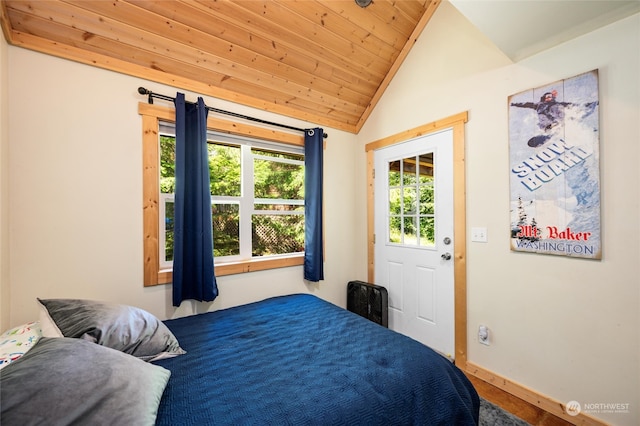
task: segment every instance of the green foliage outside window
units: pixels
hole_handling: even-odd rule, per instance
[[[433,245],[435,240],[435,199],[433,169],[421,165],[416,171],[416,164],[423,164],[426,160],[421,157],[412,157],[405,159],[389,162],[388,180],[389,192],[389,242],[424,246]],[[427,160],[432,164],[432,156]]]
[[[304,165],[275,161],[270,161],[279,159],[303,161],[305,156],[253,148],[252,154],[268,158],[256,158],[253,163],[254,197],[269,200],[280,200],[280,202],[256,204],[254,208],[264,214],[254,214],[251,219],[252,235],[252,256],[259,256],[300,252],[304,251],[304,214],[290,214],[295,211],[304,212],[304,203],[290,204],[286,200],[304,201]],[[214,242],[214,256],[231,256],[240,254],[240,214],[239,201],[242,194],[242,163],[240,146],[217,143],[209,143],[210,190],[213,197],[234,197],[223,202],[214,201],[212,205],[212,215]],[[171,136],[160,136],[160,193],[173,194],[175,189],[175,138]],[[173,259],[173,202],[167,202],[165,209],[165,257],[168,262]]]
[[[252,256],[258,256],[304,252],[304,216],[287,214],[255,214],[252,219]],[[257,157],[254,161],[254,198],[304,201],[304,166],[299,164],[293,164],[265,159]],[[255,206],[256,210],[267,210],[281,212],[304,211],[304,205],[282,203],[264,204]],[[300,155],[255,149],[251,153],[263,157],[278,159],[304,161],[304,157]]]

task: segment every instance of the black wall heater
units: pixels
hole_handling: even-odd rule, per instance
[[[350,281],[347,286],[347,309],[380,325],[388,328],[388,293],[386,288],[373,284],[360,281]]]

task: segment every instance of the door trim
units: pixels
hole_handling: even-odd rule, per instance
[[[365,145],[367,160],[367,260],[368,282],[375,283],[374,261],[374,151],[383,148],[425,135],[449,128],[453,128],[453,141],[454,241],[454,331],[455,364],[462,370],[466,370],[467,358],[467,302],[466,249],[466,193],[464,155],[465,151],[465,124],[468,120],[468,112],[461,113],[374,141]]]

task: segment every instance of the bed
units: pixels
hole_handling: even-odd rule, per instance
[[[115,348],[104,329],[99,333],[94,333],[95,326],[69,331],[69,327],[78,328],[76,319],[63,325],[61,319],[70,315],[62,311],[53,322],[60,327],[61,338],[43,338],[22,358],[32,362],[47,345],[74,344],[63,357],[75,367],[79,359],[89,358],[88,368],[92,371],[105,369],[95,365],[106,353],[117,358],[106,362],[112,368],[119,368],[124,362],[133,364],[122,371],[110,371],[109,375],[97,374],[89,380],[95,401],[90,407],[74,407],[76,412],[71,418],[68,408],[60,408],[64,418],[47,424],[68,424],[75,421],[97,424],[122,424],[193,425],[472,425],[478,424],[479,398],[471,383],[453,363],[426,346],[312,295],[299,294],[272,298],[237,307],[159,322],[152,334],[161,337],[163,348],[141,348],[140,340]],[[17,387],[16,370],[33,371],[34,367],[20,360],[2,370],[2,420],[18,419],[23,425],[33,414],[11,398],[6,386]],[[120,383],[109,383],[107,377],[127,377],[126,386],[132,381],[143,381],[144,385],[134,393],[121,396],[123,406],[135,406],[124,414],[111,399],[114,393],[122,393]],[[51,364],[50,359],[43,362],[55,372],[69,367]],[[84,353],[77,357],[78,345],[83,350],[96,351],[101,348],[100,354]],[[73,385],[67,392],[86,392]],[[36,387],[41,388],[50,384],[38,383]],[[146,399],[140,408],[138,398]],[[77,396],[68,393],[66,400]],[[42,374],[42,361],[38,365]]]
[[[215,418],[215,424],[345,424],[386,425],[395,424],[466,425],[478,423],[478,397],[466,377],[448,360],[421,344],[311,295],[291,295],[225,310],[165,321],[188,354],[156,362],[171,371],[172,375],[159,407],[157,425],[205,424]]]

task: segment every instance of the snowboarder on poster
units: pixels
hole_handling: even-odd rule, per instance
[[[559,102],[556,100],[557,92],[554,88],[551,92],[547,92],[542,95],[539,102],[511,103],[511,106],[534,109],[538,115],[538,127],[547,134],[535,136],[528,141],[529,147],[536,147],[542,145],[552,136],[548,134],[554,128],[562,123],[564,119],[564,107],[571,105],[571,103],[565,102]]]
[[[575,105],[569,102],[558,102],[556,99],[558,91],[554,89],[550,92],[547,92],[542,95],[539,102],[511,103],[511,106],[517,107],[534,109],[538,115],[538,127],[546,133],[544,134],[535,136],[528,140],[528,145],[534,148],[542,145],[553,136],[552,130],[563,123],[565,115],[564,108]],[[584,116],[592,112],[597,102],[592,102],[585,105],[588,109]]]

